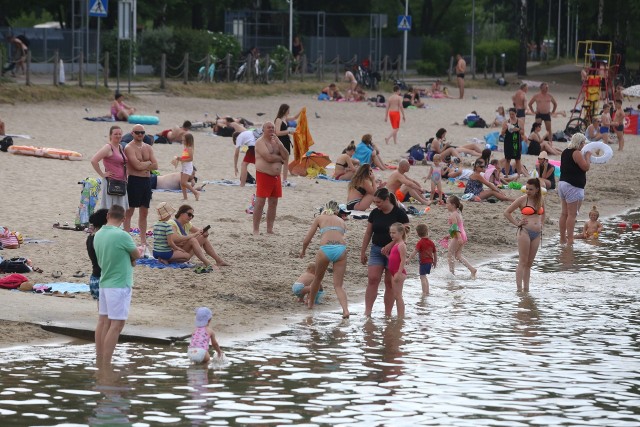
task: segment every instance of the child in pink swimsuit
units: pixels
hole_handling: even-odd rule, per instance
[[[216,351],[219,359],[223,356],[221,349],[216,339],[213,331],[210,327],[210,323],[212,318],[212,313],[210,309],[206,307],[201,307],[196,310],[195,328],[196,328],[192,335],[190,344],[188,350],[188,358],[194,363],[206,363],[210,362],[209,347],[210,343]]]
[[[455,268],[454,263],[456,259],[468,268],[471,273],[471,278],[475,279],[477,271],[462,255],[462,250],[468,239],[467,238],[461,213],[463,208],[462,204],[457,196],[450,196],[447,201],[447,207],[449,214],[449,219],[448,221],[450,226],[449,230],[448,255],[448,261],[451,274],[455,275]]]
[[[388,269],[392,276],[392,288],[397,310],[398,318],[404,317],[405,313],[405,306],[402,294],[404,282],[406,278],[405,264],[407,257],[406,243],[407,231],[403,223],[395,223],[390,226],[390,236],[394,244],[389,254],[388,263]]]

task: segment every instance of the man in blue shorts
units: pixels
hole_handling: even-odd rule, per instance
[[[107,214],[107,224],[101,227],[94,237],[93,245],[101,272],[99,288],[99,318],[95,334],[97,365],[102,366],[109,366],[120,334],[128,317],[133,283],[133,266],[140,255],[131,236],[120,228],[125,216],[125,211],[123,207],[118,205],[113,205]]]

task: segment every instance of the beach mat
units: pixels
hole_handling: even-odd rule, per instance
[[[348,183],[350,181],[344,180],[339,180],[325,174],[320,174],[315,177],[317,179],[319,179],[334,182]]]
[[[90,290],[89,285],[84,283],[62,282],[55,282],[51,283],[36,283],[33,287],[41,286],[45,286],[50,288],[50,292],[71,293],[76,293],[89,292]]]
[[[159,260],[152,258],[141,258],[136,261],[136,265],[144,265],[153,268],[163,269],[167,268],[174,269],[183,269],[192,268],[195,266],[190,263],[180,263],[162,264]]]
[[[210,184],[226,186],[239,186],[240,184],[240,180],[236,179],[232,180],[226,179],[222,179],[224,180],[215,180],[203,181],[203,184]],[[255,184],[252,184],[246,183],[245,186],[255,186]]]
[[[9,136],[15,139],[15,138],[28,139],[34,139],[32,136],[24,134],[7,134],[2,136]]]
[[[115,120],[110,116],[100,116],[96,117],[84,117],[83,119],[88,121],[97,122],[115,122]]]

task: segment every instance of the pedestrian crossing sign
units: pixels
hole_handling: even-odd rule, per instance
[[[108,0],[89,0],[89,16],[94,17],[107,17],[108,13]]]
[[[409,31],[411,30],[412,20],[410,15],[400,15],[399,14],[397,23],[398,21],[397,27],[399,31]]]

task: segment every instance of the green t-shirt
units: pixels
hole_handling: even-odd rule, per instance
[[[168,236],[174,233],[173,225],[165,221],[159,221],[154,224],[153,230],[154,236],[153,250],[157,252],[168,252],[172,250],[168,242]]]
[[[107,288],[129,288],[133,286],[133,269],[130,255],[136,248],[134,241],[130,235],[118,227],[105,225],[95,234],[94,243],[94,247],[102,273],[100,283],[100,287]]]

